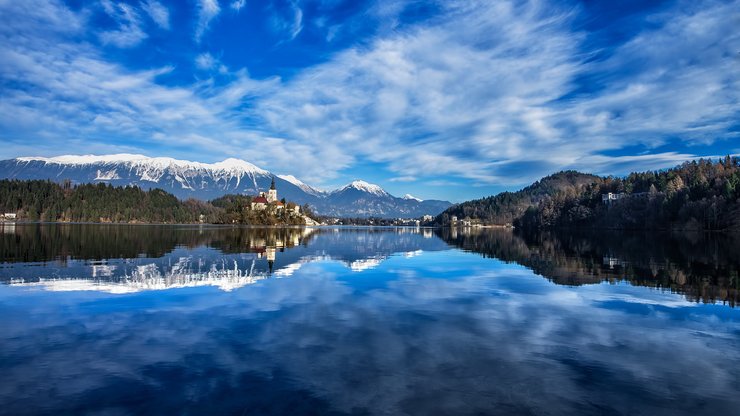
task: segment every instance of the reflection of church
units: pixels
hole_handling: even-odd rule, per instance
[[[249,250],[251,252],[256,253],[258,259],[266,259],[268,264],[269,272],[272,275],[274,263],[276,259],[276,254],[278,251],[282,252],[287,248],[298,246],[301,242],[301,238],[305,237],[311,230],[303,230],[299,232],[290,231],[281,233],[269,233],[261,237],[255,238],[251,240]]]
[[[274,264],[276,257],[277,250],[284,251],[284,245],[271,245],[273,246],[253,247],[251,251],[256,253],[258,259],[266,259],[268,264],[269,274],[272,274]]]

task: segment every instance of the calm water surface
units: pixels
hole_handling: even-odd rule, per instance
[[[737,307],[740,263],[740,244],[736,238],[696,235],[593,234],[589,235],[521,234],[503,230],[356,229],[249,229],[198,227],[69,225],[4,225],[0,231],[0,414],[111,415],[144,414],[361,415],[600,414],[651,415],[737,414],[740,404],[740,311]]]

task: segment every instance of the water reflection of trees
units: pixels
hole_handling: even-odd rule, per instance
[[[96,260],[143,257],[160,258],[178,247],[195,248],[201,246],[210,246],[227,253],[247,252],[265,247],[284,248],[306,243],[311,232],[304,228],[267,228],[263,229],[228,227],[107,225],[94,224],[27,224],[0,228],[0,262],[12,263],[19,262],[41,262],[70,259],[81,260]]]
[[[226,255],[249,252],[264,253],[267,249],[280,251],[297,246],[310,247],[315,251],[352,260],[380,255],[417,250],[441,250],[447,246],[435,237],[430,229],[398,228],[297,228],[191,226],[158,226],[83,224],[21,224],[0,226],[0,263],[39,262],[74,260],[95,260],[128,259],[140,257],[161,258],[180,246],[190,249],[201,247],[211,247]]]
[[[696,301],[712,302],[719,301],[737,305],[740,284],[740,241],[737,237],[705,234],[654,234],[609,232],[597,233],[522,233],[499,229],[440,229],[435,233],[446,242],[461,248],[505,261],[518,263],[558,284],[575,285],[626,280],[636,285],[670,289]],[[52,225],[26,224],[0,228],[0,263],[31,263],[73,260],[131,259],[139,257],[162,258],[177,248],[211,247],[224,254],[257,253],[259,258],[266,258],[271,271],[276,252],[286,252],[278,256],[279,267],[298,262],[304,257],[323,255],[354,264],[359,261],[377,260],[398,252],[442,250],[446,244],[433,237],[430,230],[398,229],[344,229],[258,228],[179,226],[83,225]],[[285,250],[303,246],[303,250]]]
[[[423,251],[449,249],[448,245],[434,236],[430,229],[397,228],[342,228],[262,228],[191,226],[146,226],[86,224],[24,224],[0,229],[0,283],[42,285],[49,290],[101,290],[115,293],[207,285],[229,290],[273,276],[287,277],[307,263],[318,260],[333,260],[341,262],[354,271],[363,271],[374,267],[395,253],[413,254]]]
[[[501,260],[520,264],[558,284],[575,285],[625,280],[635,285],[666,289],[683,294],[690,300],[706,302],[723,302],[734,306],[738,303],[740,260],[740,241],[737,236],[693,233],[685,234],[660,234],[607,232],[569,233],[558,232],[524,233],[501,229],[440,229],[436,233],[447,242],[463,249]]]

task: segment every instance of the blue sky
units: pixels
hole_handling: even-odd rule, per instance
[[[209,162],[237,156],[276,173],[294,175],[317,187],[331,188],[358,178],[380,184],[392,193],[458,201],[520,187],[559,169],[574,169],[601,174],[623,174],[633,170],[665,168],[696,157],[740,154],[740,30],[740,1],[369,1],[143,0],[121,1],[0,0],[0,158],[73,154],[137,153]]]

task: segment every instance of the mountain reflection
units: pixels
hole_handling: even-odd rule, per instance
[[[214,286],[227,291],[271,277],[287,277],[307,263],[327,260],[340,262],[355,273],[377,267],[384,260],[396,254],[411,256],[427,251],[448,250],[451,246],[508,262],[518,263],[557,284],[574,285],[627,281],[634,285],[665,289],[683,294],[692,301],[727,303],[736,306],[740,284],[740,241],[734,236],[699,234],[654,234],[611,232],[587,233],[521,233],[503,229],[490,229],[340,228],[243,228],[196,226],[151,226],[29,224],[2,227],[0,238],[0,281],[16,285],[34,285],[50,290],[98,290],[116,293],[196,286]]]
[[[556,414],[661,415],[734,414],[740,403],[736,388],[740,379],[740,309],[690,302],[682,296],[638,286],[669,287],[695,300],[736,302],[736,275],[735,240],[704,236],[585,235],[559,234],[520,235],[506,230],[381,228],[258,229],[254,228],[18,225],[2,236],[0,284],[0,414],[25,415],[231,414],[268,415],[421,415]],[[633,284],[588,284],[626,279]],[[232,290],[258,281],[244,290]]]
[[[353,271],[358,272],[373,268],[395,253],[413,255],[423,250],[442,250],[448,247],[428,229],[420,230],[407,228],[385,229],[356,228],[352,229],[274,228],[127,226],[47,224],[30,224],[4,228],[0,246],[0,281],[14,285],[33,286],[54,291],[91,290],[120,293],[198,286],[213,286],[228,291],[271,277],[288,277],[306,263],[324,260],[340,261]]]
[[[736,236],[727,235],[684,233],[680,234],[630,233],[612,231],[569,233],[562,232],[522,233],[504,229],[483,229],[477,228],[451,229],[437,229],[437,235],[450,244],[465,250],[509,262],[515,262],[528,268],[557,284],[568,285],[578,285],[625,280],[634,285],[665,289],[685,295],[688,299],[707,303],[720,302],[734,306],[738,303],[740,260],[740,242]]]

